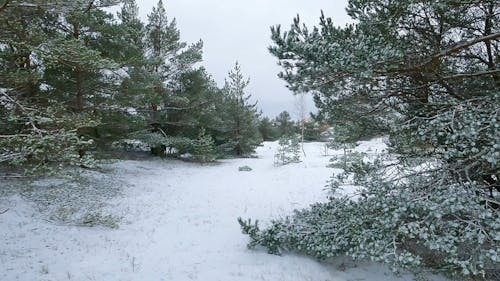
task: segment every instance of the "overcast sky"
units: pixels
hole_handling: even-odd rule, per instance
[[[243,73],[252,80],[247,90],[258,102],[258,105],[265,115],[273,118],[281,111],[288,110],[294,118],[298,118],[296,97],[285,87],[285,82],[276,77],[280,70],[275,58],[268,52],[267,47],[271,44],[270,35],[270,26],[280,24],[287,30],[295,15],[299,14],[304,23],[316,26],[322,9],[337,24],[343,26],[350,21],[345,11],[347,0],[200,0],[163,0],[169,19],[176,18],[182,41],[193,43],[202,38],[204,45],[204,60],[203,64],[213,76],[219,85],[223,85],[224,79],[237,60],[241,63]],[[140,10],[141,18],[146,21],[147,15],[159,0],[137,0]],[[308,102],[308,110],[315,110],[310,98]]]

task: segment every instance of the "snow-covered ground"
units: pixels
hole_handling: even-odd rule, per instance
[[[306,207],[313,202],[325,200],[327,192],[325,185],[333,170],[326,167],[329,161],[322,143],[305,144],[306,156],[301,163],[278,167],[273,166],[273,157],[276,150],[276,143],[267,143],[258,149],[258,158],[225,160],[213,165],[205,165],[165,160],[121,161],[109,165],[114,178],[124,184],[122,193],[110,200],[106,208],[114,214],[123,218],[118,229],[95,227],[70,226],[45,220],[30,201],[19,195],[12,195],[0,199],[0,212],[8,208],[7,212],[0,214],[0,280],[207,280],[236,280],[345,281],[364,280],[368,281],[413,280],[410,275],[396,277],[383,267],[375,264],[355,263],[344,260],[322,263],[307,257],[290,254],[279,256],[270,255],[262,250],[249,250],[245,247],[249,239],[241,233],[236,217],[259,219],[264,223],[270,219],[289,214],[293,209]],[[384,146],[378,141],[362,144],[361,149],[370,152],[380,152]],[[254,169],[249,172],[240,172],[238,168],[246,165]]]

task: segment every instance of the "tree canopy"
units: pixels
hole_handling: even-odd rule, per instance
[[[176,20],[169,18],[163,1],[159,0],[144,23],[138,18],[138,6],[135,0],[111,1],[30,1],[5,0],[0,3],[0,97],[0,163],[33,171],[65,163],[92,166],[92,159],[102,155],[99,151],[112,149],[118,143],[133,139],[143,142],[156,154],[165,155],[167,148],[177,147],[177,151],[193,151],[193,145],[200,138],[204,140],[215,139],[220,152],[226,151],[222,147],[235,141],[227,131],[234,119],[226,119],[233,115],[247,114],[247,118],[253,119],[255,107],[247,103],[249,95],[227,91],[235,86],[220,88],[201,65],[203,44],[201,40],[192,44],[181,42]],[[119,4],[121,8],[116,17],[103,9]],[[253,122],[240,123],[240,131],[257,129]],[[241,154],[252,153],[256,139],[240,150]],[[238,143],[243,143],[248,135],[238,135]],[[235,106],[243,109],[234,114]],[[240,99],[236,104],[236,95]]]

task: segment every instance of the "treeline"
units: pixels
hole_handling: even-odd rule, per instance
[[[257,107],[245,90],[249,82],[244,76],[238,62],[229,73],[225,84],[221,89],[201,65],[203,41],[190,44],[181,41],[175,19],[169,19],[162,0],[151,10],[145,23],[139,19],[137,3],[133,0],[118,1],[114,0],[102,1],[81,0],[69,1],[30,1],[4,0],[0,6],[0,164],[37,169],[64,163],[91,166],[94,158],[102,151],[117,145],[135,140],[147,145],[156,155],[163,155],[167,152],[184,153],[210,153],[216,156],[246,156],[261,142]],[[104,8],[122,4],[116,18]],[[201,144],[208,145],[208,149],[200,149]],[[210,156],[194,159],[214,159]]]
[[[319,120],[315,116],[311,114],[310,118],[305,118],[302,120],[293,120],[289,112],[287,111],[283,111],[271,120],[269,117],[264,117],[260,118],[259,131],[264,141],[275,141],[284,136],[298,135],[303,136],[303,141],[318,141],[327,140],[329,136],[324,134],[330,129],[330,125],[326,122]]]

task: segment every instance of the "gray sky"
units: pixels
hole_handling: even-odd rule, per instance
[[[300,15],[302,21],[310,26],[318,23],[321,10],[337,24],[342,26],[350,21],[345,11],[347,0],[198,0],[164,0],[168,18],[176,18],[182,41],[192,43],[202,39],[204,43],[204,60],[203,64],[221,87],[227,74],[234,65],[235,61],[239,61],[245,76],[250,77],[251,81],[247,91],[258,101],[258,105],[265,115],[272,118],[282,111],[287,109],[294,118],[298,118],[297,99],[285,86],[285,82],[277,77],[280,69],[275,58],[268,52],[267,47],[271,44],[270,35],[270,26],[280,24],[287,30],[296,14]],[[137,0],[140,10],[141,18],[146,21],[147,15],[159,0]],[[306,98],[309,112],[314,110],[314,106],[310,98]]]

